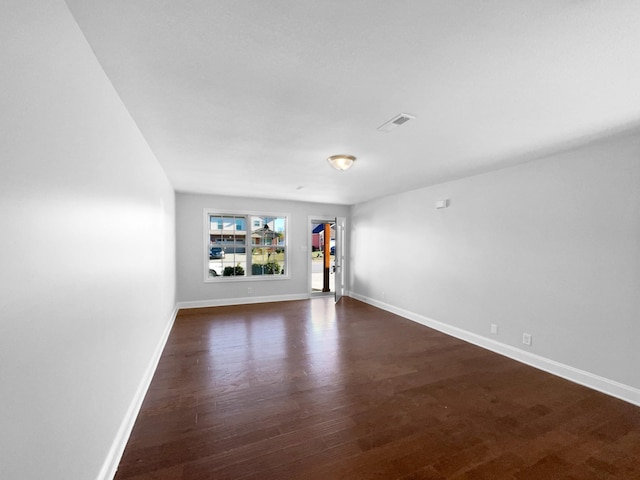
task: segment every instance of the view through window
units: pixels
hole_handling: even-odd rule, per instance
[[[207,224],[208,230],[205,241],[207,245],[207,279],[230,278],[258,276],[282,276],[287,274],[287,249],[286,245],[287,217],[283,215],[227,214],[208,212],[207,217]]]

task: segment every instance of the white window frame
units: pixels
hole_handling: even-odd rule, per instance
[[[251,281],[273,281],[286,280],[290,279],[290,274],[291,268],[289,250],[289,224],[290,214],[286,213],[266,211],[255,211],[228,209],[205,208],[203,211],[203,249],[204,283],[219,283]],[[245,275],[241,276],[224,276],[220,275],[213,277],[209,276],[210,220],[210,216],[218,216],[222,217],[227,216],[245,217],[245,224],[247,228],[245,236],[245,252],[252,252],[252,246],[250,232],[254,229],[251,216],[284,218],[284,229],[285,235],[283,249],[284,247],[284,265],[285,273],[272,275],[252,275],[251,270],[251,255],[248,253],[245,271]]]

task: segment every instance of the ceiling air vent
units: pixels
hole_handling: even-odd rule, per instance
[[[408,114],[404,113],[400,113],[377,128],[377,130],[385,132],[389,132],[410,120],[416,118],[415,116]]]

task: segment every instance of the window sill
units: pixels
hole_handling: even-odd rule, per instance
[[[274,281],[290,280],[291,279],[289,275],[256,275],[252,276],[240,276],[236,277],[230,276],[225,276],[207,277],[204,281],[204,283],[230,283],[239,282]]]

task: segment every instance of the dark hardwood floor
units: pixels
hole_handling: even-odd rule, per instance
[[[115,477],[119,480],[166,479],[264,480],[411,479],[640,479],[640,408],[569,382],[349,298],[334,306],[330,298],[314,300],[188,310],[179,313]]]

